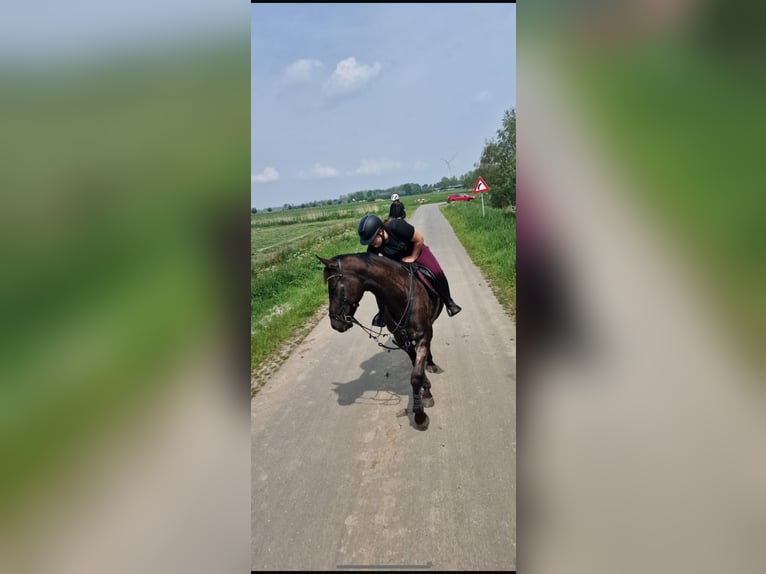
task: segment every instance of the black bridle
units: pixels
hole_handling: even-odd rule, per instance
[[[342,297],[342,301],[341,314],[329,314],[329,318],[348,323],[359,323],[353,316],[358,306],[358,302],[351,302],[346,296],[345,286],[343,282],[343,276],[341,262],[338,258],[338,273],[327,277],[328,283],[331,278],[338,278]],[[342,312],[347,304],[350,308],[350,315]]]

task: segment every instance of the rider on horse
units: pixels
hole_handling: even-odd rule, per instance
[[[447,278],[435,257],[429,248],[424,242],[424,236],[410,224],[401,219],[388,219],[384,222],[377,215],[367,214],[359,221],[358,232],[361,244],[368,246],[367,251],[371,253],[380,254],[395,260],[410,264],[415,262],[429,269],[435,277],[435,283],[434,287],[445,304],[449,316],[451,317],[460,312],[461,308],[452,299]],[[373,318],[372,325],[378,327],[384,326],[383,309],[379,308],[378,314]]]

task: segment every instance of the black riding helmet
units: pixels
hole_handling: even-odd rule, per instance
[[[369,245],[374,239],[378,231],[382,228],[383,224],[382,220],[377,215],[371,214],[367,214],[359,221],[358,232],[360,239],[360,243],[363,245]]]

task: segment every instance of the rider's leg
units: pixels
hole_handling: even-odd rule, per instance
[[[449,284],[445,274],[443,272],[435,275],[435,287],[441,298],[444,302],[449,316],[452,317],[461,311],[461,307],[455,303],[450,294]]]
[[[424,245],[418,258],[416,261],[431,270],[435,277],[435,288],[446,307],[449,317],[453,316],[461,311],[461,307],[456,304],[451,297],[449,285],[446,276],[438,262],[428,246]]]

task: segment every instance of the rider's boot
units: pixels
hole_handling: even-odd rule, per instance
[[[377,327],[384,327],[385,325],[383,308],[381,305],[378,312],[374,317],[372,321],[372,326]]]
[[[442,273],[435,276],[435,287],[446,308],[448,316],[452,317],[462,310],[454,301],[451,296],[448,282],[445,274]]]

